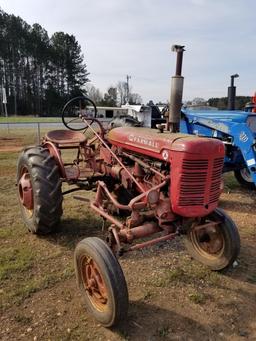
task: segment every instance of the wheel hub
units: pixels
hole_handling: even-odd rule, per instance
[[[85,259],[83,262],[82,267],[83,271],[82,276],[83,274],[83,281],[85,285],[85,288],[93,305],[99,310],[104,310],[106,306],[108,300],[107,296],[107,292],[105,284],[101,274],[96,263],[95,263],[93,259]]]
[[[32,210],[33,208],[33,191],[29,173],[28,172],[24,172],[21,177],[18,184],[19,196],[21,202],[24,207],[28,210]]]
[[[249,168],[244,168],[240,170],[240,173],[243,179],[248,182],[251,183],[253,182],[252,178],[248,169]]]
[[[197,236],[198,242],[203,251],[213,255],[217,254],[222,250],[224,243],[223,236],[218,225],[202,229],[197,231]]]

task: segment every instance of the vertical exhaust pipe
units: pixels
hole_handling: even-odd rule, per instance
[[[235,74],[230,76],[231,78],[231,83],[229,87],[228,88],[228,110],[235,110],[235,105],[236,91],[236,87],[234,85],[234,78],[236,78],[240,76],[237,74]]]
[[[167,124],[167,128],[170,132],[175,133],[180,131],[180,120],[182,101],[183,89],[184,77],[181,75],[182,71],[182,64],[183,58],[184,46],[178,45],[172,45],[172,51],[177,53],[176,67],[176,71],[175,76],[172,77],[171,82],[171,89],[169,109],[169,118]]]

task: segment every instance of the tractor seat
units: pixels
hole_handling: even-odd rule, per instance
[[[56,144],[78,144],[82,143],[86,141],[86,138],[84,134],[78,131],[66,130],[52,130],[54,131],[49,131],[45,136],[45,140],[48,141],[50,141]]]

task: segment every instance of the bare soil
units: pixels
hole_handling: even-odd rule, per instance
[[[20,138],[4,137],[0,137],[0,152],[17,152],[21,150],[22,149],[21,142],[22,144],[22,139]]]
[[[256,231],[255,194],[239,187],[231,176],[226,177],[226,185],[219,205],[226,210],[239,227],[241,238],[241,252],[238,260],[232,268],[222,273],[212,272],[192,259],[185,250],[181,238],[126,255],[120,260],[128,285],[130,300],[130,306],[127,321],[116,329],[104,329],[87,313],[76,285],[73,270],[73,251],[78,241],[88,236],[101,236],[101,221],[90,212],[87,205],[73,200],[71,195],[65,199],[61,233],[43,238],[39,238],[27,232],[20,218],[15,191],[15,164],[18,154],[10,152],[10,163],[6,170],[6,158],[0,166],[5,168],[0,180],[1,193],[0,198],[0,257],[8,259],[3,265],[4,272],[0,284],[0,339],[4,341],[19,340],[168,340],[256,340]],[[15,147],[15,141],[5,140],[11,149]],[[21,258],[23,262],[17,263]]]

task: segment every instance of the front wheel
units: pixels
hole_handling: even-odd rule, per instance
[[[124,320],[127,314],[128,306],[128,293],[125,278],[119,263],[108,246],[101,239],[94,237],[90,237],[82,240],[77,246],[75,250],[75,269],[78,286],[86,303],[87,308],[97,321],[106,327],[110,327]]]
[[[234,171],[234,175],[237,181],[244,187],[248,189],[255,189],[255,185],[253,181],[249,171],[247,167],[242,169],[236,170]]]
[[[216,209],[210,214],[198,225],[194,225],[188,230],[185,241],[185,246],[192,257],[208,267],[212,270],[221,270],[230,266],[236,259],[240,250],[240,238],[238,230],[235,224],[232,220],[223,210],[218,208]],[[203,228],[199,228],[201,224]]]

